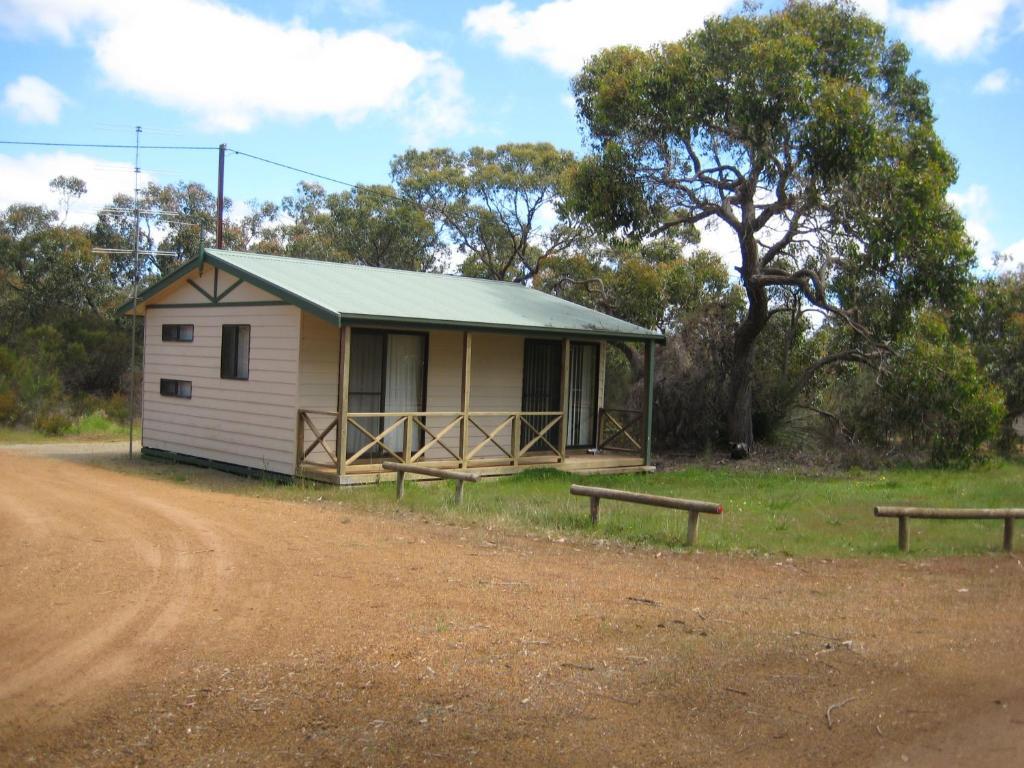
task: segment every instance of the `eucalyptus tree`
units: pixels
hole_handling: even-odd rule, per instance
[[[735,333],[728,387],[728,438],[734,444],[752,445],[753,374],[757,341],[773,316],[809,305],[842,328],[843,343],[793,377],[802,382],[826,366],[850,362],[879,363],[899,329],[923,305],[959,302],[975,257],[961,219],[944,197],[957,175],[956,163],[937,137],[927,85],[910,69],[907,46],[887,38],[885,28],[846,2],[819,3],[799,1],[765,15],[749,9],[728,18],[714,17],[684,39],[647,50],[628,47],[611,48],[593,57],[572,83],[580,117],[593,147],[574,174],[572,204],[602,230],[643,238],[685,227],[714,225],[733,235],[740,260],[737,271],[747,307]]]
[[[494,150],[476,147],[460,153],[450,149],[410,150],[392,160],[392,177],[402,196],[418,205],[435,223],[440,234],[464,257],[461,269],[464,274],[499,280],[529,281],[552,260],[576,247],[584,236],[577,215],[564,208],[564,181],[575,164],[574,154],[547,143],[499,145]]]
[[[294,196],[287,197],[282,201],[281,210],[293,222],[280,228],[287,254],[301,257],[360,264],[370,266],[420,271],[430,271],[440,268],[441,244],[435,227],[421,208],[407,199],[402,199],[394,188],[388,185],[358,185],[350,190],[328,194],[319,184],[302,182]]]

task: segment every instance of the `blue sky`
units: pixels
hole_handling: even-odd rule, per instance
[[[220,144],[353,182],[386,182],[390,158],[409,147],[493,145],[511,141],[547,141],[579,152],[584,147],[569,99],[569,80],[586,56],[605,46],[622,43],[645,45],[682,36],[710,14],[734,12],[739,4],[725,0],[547,0],[451,0],[428,2],[389,0],[208,1],[198,0],[0,0],[0,139],[84,143],[133,143],[135,125],[143,126],[143,144]],[[1024,0],[861,0],[860,5],[911,46],[914,65],[930,85],[941,136],[960,162],[960,181],[951,193],[978,244],[983,268],[991,266],[991,251],[1008,251],[1016,264],[1024,263],[1024,213],[1016,183],[1024,174]],[[86,179],[91,192],[72,214],[85,221],[117,191],[131,191],[133,151],[0,146],[0,207],[15,201],[47,201],[47,181],[59,173],[72,173]],[[280,198],[293,190],[301,175],[236,156],[228,156],[226,194],[237,202]],[[147,151],[140,163],[150,179],[163,183],[189,178],[216,187],[216,152]]]

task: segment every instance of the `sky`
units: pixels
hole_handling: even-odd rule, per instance
[[[321,0],[0,0],[0,140],[69,143],[135,144],[135,126],[142,126],[141,144],[210,147],[198,150],[143,149],[140,160],[144,181],[194,180],[216,189],[218,144],[349,182],[386,183],[391,159],[408,148],[492,146],[507,142],[545,141],[581,153],[586,147],[570,95],[571,78],[588,56],[610,44],[650,45],[684,36],[711,14],[736,13],[741,3],[724,0]],[[984,270],[1024,264],[1024,207],[1015,182],[1024,175],[1024,0],[860,0],[859,5],[912,48],[912,65],[930,85],[939,134],[960,163],[960,179],[948,196],[964,215]],[[135,150],[0,145],[0,209],[14,202],[57,202],[46,186],[58,174],[80,176],[90,189],[68,218],[85,223],[117,192],[132,192]],[[303,175],[228,153],[225,192],[239,206],[253,200],[276,200],[293,192]],[[993,267],[992,253],[1008,253],[1011,262]],[[709,232],[706,244],[716,248],[716,233]]]

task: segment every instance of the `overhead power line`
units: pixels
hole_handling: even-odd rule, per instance
[[[302,174],[302,175],[316,178],[349,187],[354,188],[365,186],[350,182],[345,181],[270,159],[228,147],[228,151],[235,154]]]
[[[361,191],[362,193],[372,195],[383,201],[412,206],[427,214],[439,214],[438,210],[432,206],[424,204],[419,201],[394,194],[385,193],[369,185],[350,182],[346,181],[274,160],[228,147],[227,151],[237,155],[296,172],[302,175],[330,182]]]
[[[136,149],[136,144],[77,143],[67,142],[50,142],[7,140],[0,140],[0,145],[39,146],[54,147],[81,148]],[[169,145],[139,145],[139,149],[154,150],[179,150],[202,151],[218,151],[218,146]]]

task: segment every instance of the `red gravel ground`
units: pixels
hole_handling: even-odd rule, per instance
[[[1024,566],[1013,556],[825,561],[677,553],[529,537],[366,514],[334,505],[292,504],[194,490],[87,466],[0,451],[0,763],[10,765],[391,765],[998,766],[1024,765],[1024,679],[1020,670],[1024,621]]]

